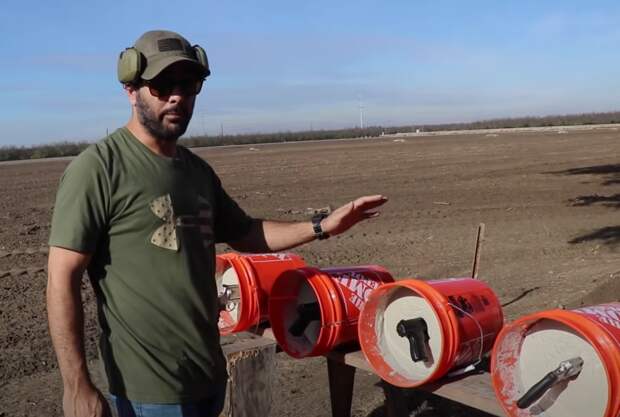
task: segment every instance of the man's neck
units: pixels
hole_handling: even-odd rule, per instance
[[[156,154],[167,157],[175,157],[177,148],[176,149],[177,141],[168,141],[159,139],[150,134],[139,122],[132,118],[127,124],[126,127],[138,140]]]

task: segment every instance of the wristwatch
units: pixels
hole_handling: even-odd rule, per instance
[[[329,238],[329,234],[324,231],[323,230],[321,226],[321,221],[328,216],[326,213],[317,213],[317,214],[313,216],[311,220],[315,237],[319,240],[323,240]]]

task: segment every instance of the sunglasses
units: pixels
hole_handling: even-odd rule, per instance
[[[185,96],[193,96],[200,93],[204,79],[200,78],[187,78],[183,79],[161,76],[148,81],[144,81],[144,85],[148,87],[151,94],[156,97],[166,97],[171,95],[174,93]]]

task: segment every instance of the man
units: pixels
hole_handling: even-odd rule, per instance
[[[64,386],[63,407],[66,416],[107,416],[111,411],[102,395],[91,382],[87,371],[83,339],[83,312],[80,296],[80,280],[86,268],[96,293],[101,329],[100,351],[108,380],[112,407],[122,416],[217,416],[222,409],[226,380],[225,361],[219,345],[217,292],[214,280],[215,242],[225,242],[239,251],[264,252],[281,251],[313,240],[341,233],[363,219],[376,216],[374,209],[387,201],[383,196],[362,197],[339,208],[327,217],[309,222],[280,222],[251,218],[228,196],[209,164],[176,143],[190,122],[196,97],[210,72],[205,52],[176,33],[165,31],[152,31],[146,33],[120,55],[117,74],[127,94],[133,112],[128,124],[83,152],[67,167],[58,190],[52,223],[48,269],[47,300],[50,332],[58,360]]]

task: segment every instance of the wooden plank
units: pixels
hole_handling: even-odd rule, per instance
[[[270,415],[272,400],[272,388],[275,382],[275,362],[276,346],[273,340],[246,333],[241,333],[221,338],[221,342],[223,351],[227,360],[227,368],[229,375],[224,411],[224,415],[230,417],[242,417],[265,416]]]
[[[493,415],[504,417],[507,416],[500,404],[494,392],[492,386],[490,373],[487,372],[479,374],[472,374],[456,379],[444,379],[439,382],[425,385],[419,388],[420,389],[461,403],[473,408],[479,409]]]

